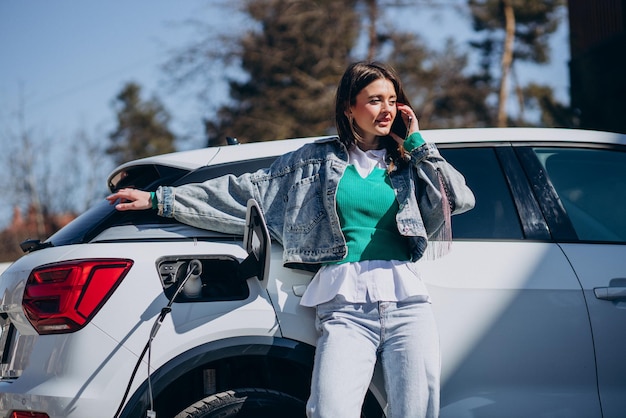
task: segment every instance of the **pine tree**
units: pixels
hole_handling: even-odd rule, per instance
[[[258,24],[259,30],[249,32],[240,39],[241,65],[249,77],[244,81],[230,80],[231,104],[221,107],[216,119],[206,122],[209,145],[220,145],[227,136],[236,137],[242,142],[263,141],[291,137],[321,135],[334,132],[333,108],[336,85],[349,60],[351,50],[356,42],[359,26],[354,1],[320,0],[316,1],[278,0],[246,0],[245,7],[247,14]]]
[[[509,81],[514,69],[515,61],[525,61],[541,64],[549,62],[549,35],[555,32],[559,23],[564,0],[467,0],[472,15],[474,31],[484,33],[483,39],[470,43],[481,52],[482,59],[481,63],[485,77],[500,81],[496,89],[498,96],[498,111],[497,122],[498,126],[507,126],[509,122],[506,109],[509,90]],[[499,67],[500,77],[493,77],[494,67]],[[521,94],[523,89],[517,86],[515,90]],[[523,104],[523,98],[519,96],[518,101]]]
[[[154,98],[143,102],[141,96],[141,87],[134,83],[127,83],[116,98],[117,129],[109,135],[112,144],[107,148],[107,153],[112,155],[117,164],[144,157],[171,152],[175,150],[174,143],[175,137],[168,127],[170,116],[158,99]]]
[[[201,30],[196,40],[174,56],[166,66],[177,85],[206,76],[207,82],[197,90],[209,92],[214,85],[216,68],[226,69],[229,97],[226,105],[207,104],[209,115],[204,121],[208,145],[223,145],[227,137],[237,137],[241,142],[262,141],[291,137],[334,134],[333,111],[334,92],[342,72],[348,63],[359,59],[376,60],[391,64],[398,71],[424,128],[492,126],[497,122],[497,112],[490,97],[499,90],[493,85],[502,79],[495,74],[494,63],[501,55],[500,35],[504,33],[503,16],[496,0],[470,0],[477,30],[487,34],[483,40],[474,43],[483,56],[482,67],[471,73],[468,52],[450,40],[442,50],[431,50],[415,31],[401,31],[396,21],[387,21],[398,9],[403,19],[422,10],[414,2],[401,0],[353,0],[340,2],[331,0],[241,0],[227,3],[231,7],[239,6],[248,19],[250,29],[220,35],[200,21],[192,22]],[[533,0],[527,10],[520,14],[516,27],[515,59],[543,62],[548,58],[547,34],[553,32],[558,19],[552,13],[563,0],[551,0],[546,4]],[[499,0],[514,3],[517,8],[517,0]],[[520,96],[520,104],[527,103]]]

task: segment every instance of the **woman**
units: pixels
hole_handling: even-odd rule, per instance
[[[463,177],[441,157],[435,145],[426,143],[419,132],[418,121],[394,72],[381,64],[359,62],[348,66],[337,89],[335,116],[339,137],[320,140],[280,157],[267,169],[237,177],[229,175],[200,184],[159,188],[155,194],[127,188],[107,197],[119,210],[157,209],[158,213],[198,227],[236,233],[243,233],[247,199],[254,198],[259,202],[271,234],[283,245],[285,265],[305,264],[320,267],[302,298],[301,304],[316,307],[318,338],[307,416],[312,417],[345,418],[358,417],[377,359],[382,362],[388,402],[387,417],[437,417],[439,410],[440,361],[437,330],[427,290],[419,275],[419,259],[426,255],[436,256],[445,251],[450,239],[450,214],[463,212],[474,207],[474,198]],[[431,238],[440,239],[428,245]]]

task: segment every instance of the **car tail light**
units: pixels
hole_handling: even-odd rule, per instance
[[[132,260],[120,259],[88,259],[77,260],[45,265],[35,269],[31,273],[26,283],[23,300],[23,308],[30,322],[39,334],[69,333],[79,330],[87,324],[105,303],[133,265]]]
[[[9,416],[9,418],[49,418],[49,415],[46,413],[27,411],[13,411]]]

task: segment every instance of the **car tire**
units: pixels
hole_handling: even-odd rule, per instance
[[[279,391],[255,388],[243,388],[226,391],[209,396],[195,403],[179,413],[174,418],[256,418],[260,417],[289,418],[305,417],[305,403],[300,399]]]

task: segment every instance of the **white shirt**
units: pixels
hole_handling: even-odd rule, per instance
[[[343,296],[349,303],[360,303],[380,301],[400,301],[410,297],[422,297],[425,302],[430,301],[427,289],[421,278],[417,263],[409,261],[365,260],[358,262],[325,265],[321,267],[308,286],[301,300],[300,305],[311,307],[328,301],[339,295]],[[355,146],[349,152],[349,164],[354,165],[357,171],[363,178],[367,177],[375,167],[386,169],[387,165],[385,161],[386,149],[363,151]]]

